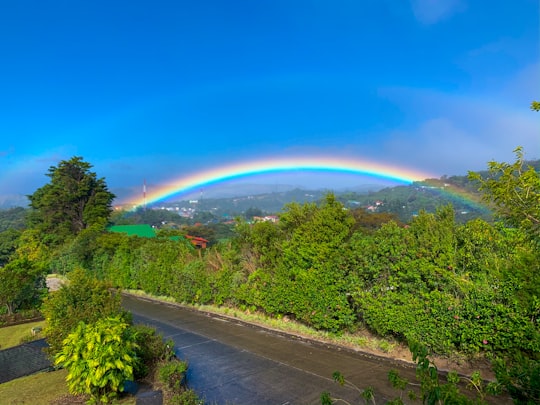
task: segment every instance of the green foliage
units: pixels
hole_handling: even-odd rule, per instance
[[[487,404],[486,399],[487,395],[497,395],[501,393],[500,384],[495,382],[485,383],[482,379],[479,372],[474,372],[470,378],[464,377],[459,377],[457,373],[452,371],[447,374],[445,382],[441,380],[441,375],[436,367],[428,357],[428,350],[422,345],[416,342],[411,342],[410,348],[416,367],[416,379],[419,383],[412,383],[401,377],[397,371],[393,369],[388,372],[388,379],[393,388],[400,391],[400,395],[392,400],[385,403],[387,404],[400,405],[404,404],[404,394],[406,389],[411,386],[420,386],[420,397],[423,404],[430,405],[452,404],[461,405]],[[372,386],[363,391],[347,380],[339,371],[334,371],[333,380],[343,386],[347,386],[358,391],[366,403],[371,402],[375,405],[375,396]],[[349,403],[339,398],[332,398],[329,392],[322,392],[321,397],[321,404],[328,405],[339,402]],[[409,390],[406,397],[412,401],[418,400],[415,390]],[[467,389],[474,391],[466,394],[463,391],[464,386],[465,382]]]
[[[493,363],[495,373],[498,383],[505,387],[512,397],[516,404],[525,404],[530,405],[540,403],[540,359],[538,355],[531,358],[518,351],[512,351],[505,356],[496,358]]]
[[[536,111],[540,111],[540,102],[536,101],[532,101],[530,106],[531,110]]]
[[[119,233],[106,232],[99,236],[96,242],[97,247],[92,258],[91,268],[98,277],[106,280],[114,286],[122,288],[142,288],[136,274],[136,268],[134,264],[139,256],[138,250],[148,239],[144,238],[131,237],[126,234]]]
[[[47,323],[45,332],[49,346],[49,352],[54,355],[61,350],[63,341],[77,326],[80,321],[90,325],[100,319],[122,314],[120,296],[109,289],[108,285],[93,278],[79,268],[68,274],[69,282],[65,284],[57,291],[50,293],[43,303],[42,311]]]
[[[192,304],[206,304],[212,301],[212,287],[210,283],[210,279],[205,268],[205,263],[201,260],[193,260],[186,263],[178,269],[176,278],[171,286],[172,291],[170,295],[178,302],[182,302]]]
[[[423,403],[428,405],[453,403],[451,404],[485,404],[486,395],[490,394],[494,395],[500,393],[499,386],[496,382],[485,385],[478,372],[473,373],[471,377],[466,379],[472,389],[474,389],[475,396],[471,395],[467,395],[461,392],[460,384],[461,378],[454,372],[447,373],[446,382],[442,382],[437,368],[428,357],[428,350],[422,345],[416,342],[410,342],[410,349],[413,357],[413,361],[417,364],[416,375],[421,387],[421,395]]]
[[[208,250],[206,250],[204,260],[206,264],[206,273],[208,277],[211,290],[212,302],[217,305],[236,305],[238,302],[238,292],[241,286],[246,280],[245,274],[241,271],[240,260],[239,256],[232,250],[230,243],[221,243]]]
[[[397,222],[408,223],[421,211],[433,213],[441,206],[452,205],[457,214],[456,221],[462,223],[475,218],[480,218],[491,221],[491,212],[481,201],[481,196],[477,189],[477,185],[465,176],[444,176],[439,179],[430,179],[420,182],[416,182],[410,185],[387,188],[367,194],[341,195],[340,199],[348,206],[352,208],[353,214],[360,221],[366,221],[363,225],[359,224],[364,231],[375,230],[390,219]],[[363,207],[371,206],[375,207],[375,212],[362,214],[363,209],[358,206]]]
[[[349,212],[330,193],[320,207],[314,204],[290,204],[280,218],[279,228],[267,223],[255,224],[251,230],[243,233],[243,237],[248,239],[253,252],[250,261],[248,284],[239,292],[246,304],[256,306],[271,314],[290,315],[318,329],[324,329],[337,332],[342,328],[353,325],[354,316],[347,300],[348,284],[345,268],[342,261],[342,251],[349,237],[354,221]]]
[[[0,284],[0,305],[5,305],[7,309],[8,314],[13,314],[17,308],[23,306],[24,302],[28,302],[37,298],[38,288],[43,280],[40,273],[40,269],[35,267],[31,261],[23,257],[17,257],[2,267],[0,267],[0,279],[2,280]]]
[[[168,389],[176,393],[178,393],[182,391],[185,384],[185,379],[188,366],[186,362],[178,360],[172,360],[167,362],[160,366],[158,372],[160,381],[166,385]]]
[[[20,231],[13,229],[9,229],[0,233],[0,268],[7,264],[17,249],[19,240],[21,233]]]
[[[516,160],[513,164],[501,163],[493,161],[489,162],[489,174],[486,179],[478,173],[470,172],[469,177],[479,183],[487,201],[493,203],[498,214],[509,224],[524,230],[540,243],[540,174],[534,167],[526,165],[522,147],[515,148]]]
[[[36,190],[29,198],[31,210],[29,217],[29,224],[32,228],[39,229],[46,243],[53,246],[59,246],[66,240],[76,235],[81,231],[92,225],[105,225],[112,210],[111,204],[115,196],[109,192],[104,179],[98,179],[95,173],[90,171],[92,166],[88,163],[83,161],[81,157],[74,157],[67,161],[61,161],[57,167],[51,166],[47,175],[51,180],[51,182]]]
[[[241,244],[241,252],[243,259],[243,265],[247,273],[252,273],[258,268],[263,268],[267,271],[273,271],[277,266],[280,261],[282,253],[282,244],[284,236],[277,225],[271,222],[257,222],[252,225],[245,223],[240,223],[237,227],[238,238]]]
[[[453,222],[451,209],[445,208],[435,214],[420,213],[408,228],[400,228],[391,222],[370,236],[354,236],[350,242],[353,253],[348,257],[355,289],[352,293],[353,302],[366,325],[379,334],[404,339],[418,340],[435,352],[448,354],[457,351],[472,354],[484,351],[498,351],[521,347],[535,351],[539,349],[537,326],[529,320],[536,313],[530,281],[536,277],[530,270],[536,266],[528,261],[518,267],[519,262],[533,253],[532,246],[515,232],[510,233],[505,229],[498,229],[479,219],[464,225],[457,225]],[[518,278],[521,271],[528,274],[529,281]],[[516,299],[525,293],[527,298]]]
[[[355,231],[361,231],[367,233],[373,232],[375,230],[379,229],[382,225],[391,221],[399,222],[398,216],[392,213],[384,212],[380,213],[376,212],[375,213],[369,212],[363,208],[357,208],[353,210],[352,209],[351,213],[355,221],[353,229]]]
[[[107,403],[123,391],[125,382],[133,379],[135,365],[137,360],[136,355],[137,346],[133,332],[130,327],[120,316],[103,318],[93,324],[79,323],[75,330],[64,339],[62,349],[55,356],[55,364],[64,368],[68,371],[67,380],[69,391],[73,394],[89,394],[91,399],[89,403]]]
[[[134,332],[135,340],[137,347],[137,362],[134,369],[134,378],[139,379],[145,377],[155,368],[158,363],[165,361],[171,361],[174,357],[174,352],[173,348],[174,344],[171,340],[164,342],[162,336],[156,332],[154,328],[143,325],[136,325],[132,327]]]
[[[50,264],[51,250],[46,245],[43,240],[42,234],[38,230],[32,229],[27,229],[22,232],[18,241],[18,246],[16,252],[16,257],[24,258],[30,261],[35,268],[46,272]]]

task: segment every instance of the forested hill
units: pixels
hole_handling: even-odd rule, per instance
[[[403,222],[407,223],[421,211],[434,212],[439,207],[451,204],[456,212],[456,220],[461,223],[479,217],[487,220],[491,220],[491,211],[483,202],[478,187],[465,176],[454,176],[437,179],[430,179],[405,186],[399,186],[387,188],[366,194],[350,193],[341,194],[338,198],[347,206],[352,207],[356,206],[365,208],[369,211],[395,214]]]
[[[277,214],[281,212],[286,204],[293,202],[301,203],[312,202],[318,203],[323,200],[328,192],[332,192],[347,208],[362,208],[370,212],[395,214],[405,224],[421,211],[434,212],[439,207],[451,204],[455,208],[457,222],[463,223],[471,219],[480,217],[487,220],[491,220],[491,212],[483,203],[477,185],[465,176],[446,176],[440,179],[429,179],[409,185],[390,187],[374,191],[314,190],[307,190],[297,189],[285,191],[240,196],[233,198],[209,198],[192,201],[185,200],[159,205],[174,210],[190,209],[213,214],[216,218],[244,216],[250,212],[254,215]]]
[[[290,191],[278,192],[233,198],[209,199],[197,202],[198,209],[214,213],[218,216],[224,215],[229,216],[242,215],[249,211],[270,214],[279,213],[287,203],[294,202],[320,202],[328,192],[333,192],[338,200],[342,202],[347,208],[363,208],[371,212],[388,213],[394,214],[403,222],[407,223],[421,211],[434,212],[439,207],[451,204],[456,212],[456,220],[459,224],[478,217],[491,221],[491,211],[483,202],[478,183],[469,179],[467,175],[455,176],[444,176],[439,179],[429,179],[404,186],[389,187],[376,191],[366,192],[331,190],[305,190],[297,189]],[[534,167],[536,171],[540,171],[540,160],[526,161],[526,165]],[[180,206],[189,204],[189,201],[182,201],[170,205]],[[480,175],[485,178],[489,175],[489,171],[480,171]]]

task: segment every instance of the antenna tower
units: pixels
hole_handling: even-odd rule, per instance
[[[143,208],[145,212],[146,210],[147,203],[146,196],[146,181],[147,180],[143,179]]]

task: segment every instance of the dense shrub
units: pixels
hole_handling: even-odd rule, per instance
[[[87,274],[82,269],[76,269],[68,275],[69,281],[57,291],[49,293],[42,306],[42,312],[46,320],[45,334],[47,338],[50,353],[55,355],[62,347],[62,342],[77,326],[81,321],[90,325],[100,319],[121,314],[127,316],[121,308],[120,296],[110,289],[107,284],[96,279]]]
[[[173,360],[166,362],[160,366],[158,372],[160,381],[165,384],[167,388],[173,392],[178,393],[182,391],[185,385],[186,371],[187,373],[188,365],[186,362],[178,360]]]
[[[92,402],[106,403],[123,391],[125,381],[133,380],[137,346],[134,335],[129,326],[120,316],[99,320],[94,324],[79,323],[76,329],[64,340],[62,348],[55,356],[55,364],[63,367],[68,371],[67,380],[69,391],[73,394],[89,394]]]
[[[136,325],[132,327],[137,347],[137,362],[134,371],[134,375],[136,379],[144,378],[154,369],[159,362],[171,360],[174,356],[173,345],[175,344],[170,340],[164,342],[162,336],[156,332],[154,328],[143,325]]]

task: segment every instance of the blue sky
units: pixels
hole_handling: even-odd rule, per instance
[[[530,101],[540,99],[540,11],[538,0],[500,1],[434,0],[298,1],[294,0],[100,1],[40,1],[21,0],[3,2],[0,14],[0,194],[30,194],[49,180],[45,175],[49,167],[75,155],[82,156],[113,191],[141,187],[143,180],[154,186],[189,173],[248,160],[317,155],[364,159],[425,172],[437,176],[459,174],[486,168],[488,160],[514,161],[513,148],[523,145],[527,158],[540,158],[540,114],[529,110]],[[344,175],[342,182],[355,181]]]

